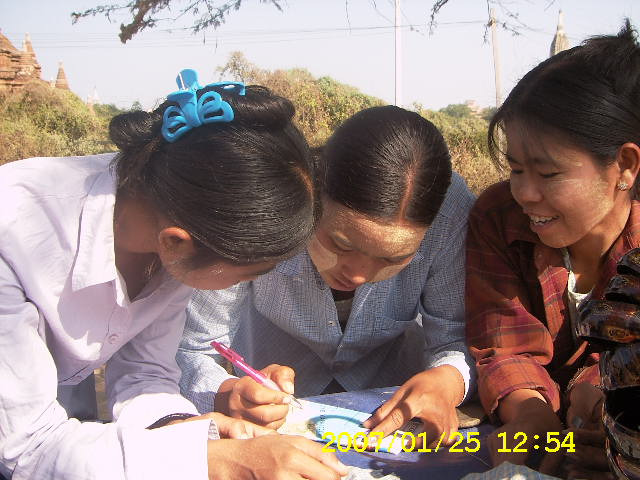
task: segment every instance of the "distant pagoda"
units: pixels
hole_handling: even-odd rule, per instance
[[[7,37],[0,33],[0,88],[14,90],[22,88],[28,82],[34,80],[40,80],[41,72],[41,68],[37,61],[28,32],[25,36],[22,50],[18,50],[8,39]]]
[[[557,30],[553,40],[550,47],[550,56],[553,56],[560,52],[569,49],[569,42],[566,34],[564,30],[564,26],[563,13],[561,9],[559,12]]]
[[[58,70],[55,82],[55,88],[62,89],[70,90],[69,86],[63,66],[63,62],[60,61]]]

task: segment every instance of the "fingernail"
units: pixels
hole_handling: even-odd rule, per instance
[[[290,396],[286,396],[282,399],[282,403],[285,404],[290,404],[291,402],[291,398]]]
[[[283,389],[285,392],[290,394],[293,395],[294,391],[294,384],[291,382],[285,382],[283,385]]]
[[[248,434],[244,433],[243,433],[238,436],[238,439],[247,439],[251,438]]]
[[[581,428],[584,423],[584,421],[581,416],[576,416],[572,421],[572,427],[575,428]]]

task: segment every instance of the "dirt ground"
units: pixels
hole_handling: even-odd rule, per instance
[[[94,371],[95,379],[96,396],[98,409],[98,417],[100,420],[111,421],[111,416],[107,406],[105,390],[104,373],[104,367],[97,369]]]

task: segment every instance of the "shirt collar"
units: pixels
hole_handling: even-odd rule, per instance
[[[78,249],[72,272],[71,285],[74,291],[93,285],[113,281],[116,277],[113,224],[116,184],[115,178],[110,169],[99,174],[89,188],[85,203],[82,210],[78,236]]]

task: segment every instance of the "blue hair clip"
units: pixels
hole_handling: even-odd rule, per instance
[[[197,98],[197,91],[209,87],[217,87],[224,92],[240,95],[245,95],[245,85],[241,82],[217,82],[208,84],[203,87],[199,86],[197,74],[193,69],[185,69],[180,72],[176,78],[176,82],[180,90],[167,95],[167,100],[177,103],[179,106],[172,105],[166,108],[163,115],[163,121],[161,132],[166,141],[173,143],[190,130],[203,124],[221,122],[231,122],[234,118],[234,113],[229,103],[223,100],[218,91],[210,90]]]

